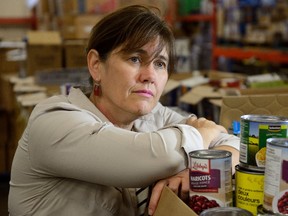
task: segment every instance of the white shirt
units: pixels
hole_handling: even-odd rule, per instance
[[[137,214],[135,189],[128,189],[147,186],[159,179],[165,178],[185,169],[188,165],[189,151],[203,148],[203,142],[200,134],[194,127],[178,123],[186,122],[185,118],[160,104],[151,113],[135,121],[134,130],[139,132],[125,130],[114,126],[89,100],[79,89],[72,88],[68,97],[62,96],[54,96],[38,104],[32,112],[27,126],[19,143],[12,166],[9,199],[9,211],[11,216],[26,215],[88,216],[93,215],[102,216],[133,216]],[[224,136],[211,145],[216,145],[231,139],[230,145],[239,149],[239,141],[237,137]]]

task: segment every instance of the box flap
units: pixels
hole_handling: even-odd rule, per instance
[[[193,88],[185,94],[184,95],[180,97],[180,102],[186,103],[189,104],[194,105],[200,102],[202,99],[207,98],[222,98],[222,96],[223,96],[221,92],[217,91],[212,87],[208,85],[200,85],[202,86],[197,86]]]
[[[161,194],[161,196],[156,210],[154,214],[154,216],[197,216],[197,214],[186,204],[170,189],[166,186],[165,186]]]
[[[61,38],[60,33],[57,31],[28,31],[27,34],[28,45],[60,45],[62,41]]]
[[[233,78],[238,79],[242,81],[245,81],[247,79],[247,75],[240,73],[228,72],[220,71],[211,70],[208,74],[208,78],[211,80],[216,80],[228,78]]]
[[[163,91],[162,96],[166,94],[179,87],[180,86],[180,82],[178,81],[174,81],[176,80],[169,79],[167,82],[167,83]]]

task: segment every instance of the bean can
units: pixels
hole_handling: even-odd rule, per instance
[[[287,136],[288,118],[284,117],[265,115],[242,115],[240,125],[241,126],[240,139],[240,166],[246,168],[250,170],[263,171],[265,170],[266,146],[266,140],[269,138],[286,138]]]
[[[267,138],[266,162],[265,172],[264,189],[264,198],[263,207],[269,211],[271,211],[275,213],[288,214],[288,138]]]
[[[232,169],[231,152],[223,150],[197,150],[189,153],[190,159],[190,171],[189,175],[190,181],[190,194],[189,205],[192,210],[199,214],[204,210],[209,208],[218,207],[225,207],[233,205],[232,188]]]
[[[257,215],[257,210],[258,206],[263,204],[264,190],[264,171],[256,171],[248,170],[237,165],[235,168],[235,206],[239,208],[244,209],[252,213],[254,214],[252,215]]]

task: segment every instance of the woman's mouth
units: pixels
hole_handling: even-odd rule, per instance
[[[139,91],[135,91],[133,92],[143,96],[148,97],[152,97],[155,95],[151,92],[153,91],[147,90],[137,90]]]

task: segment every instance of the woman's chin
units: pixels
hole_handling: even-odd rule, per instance
[[[140,116],[146,115],[146,114],[150,113],[155,106],[153,106],[150,104],[144,104],[140,106],[137,106],[137,108],[136,113]]]

